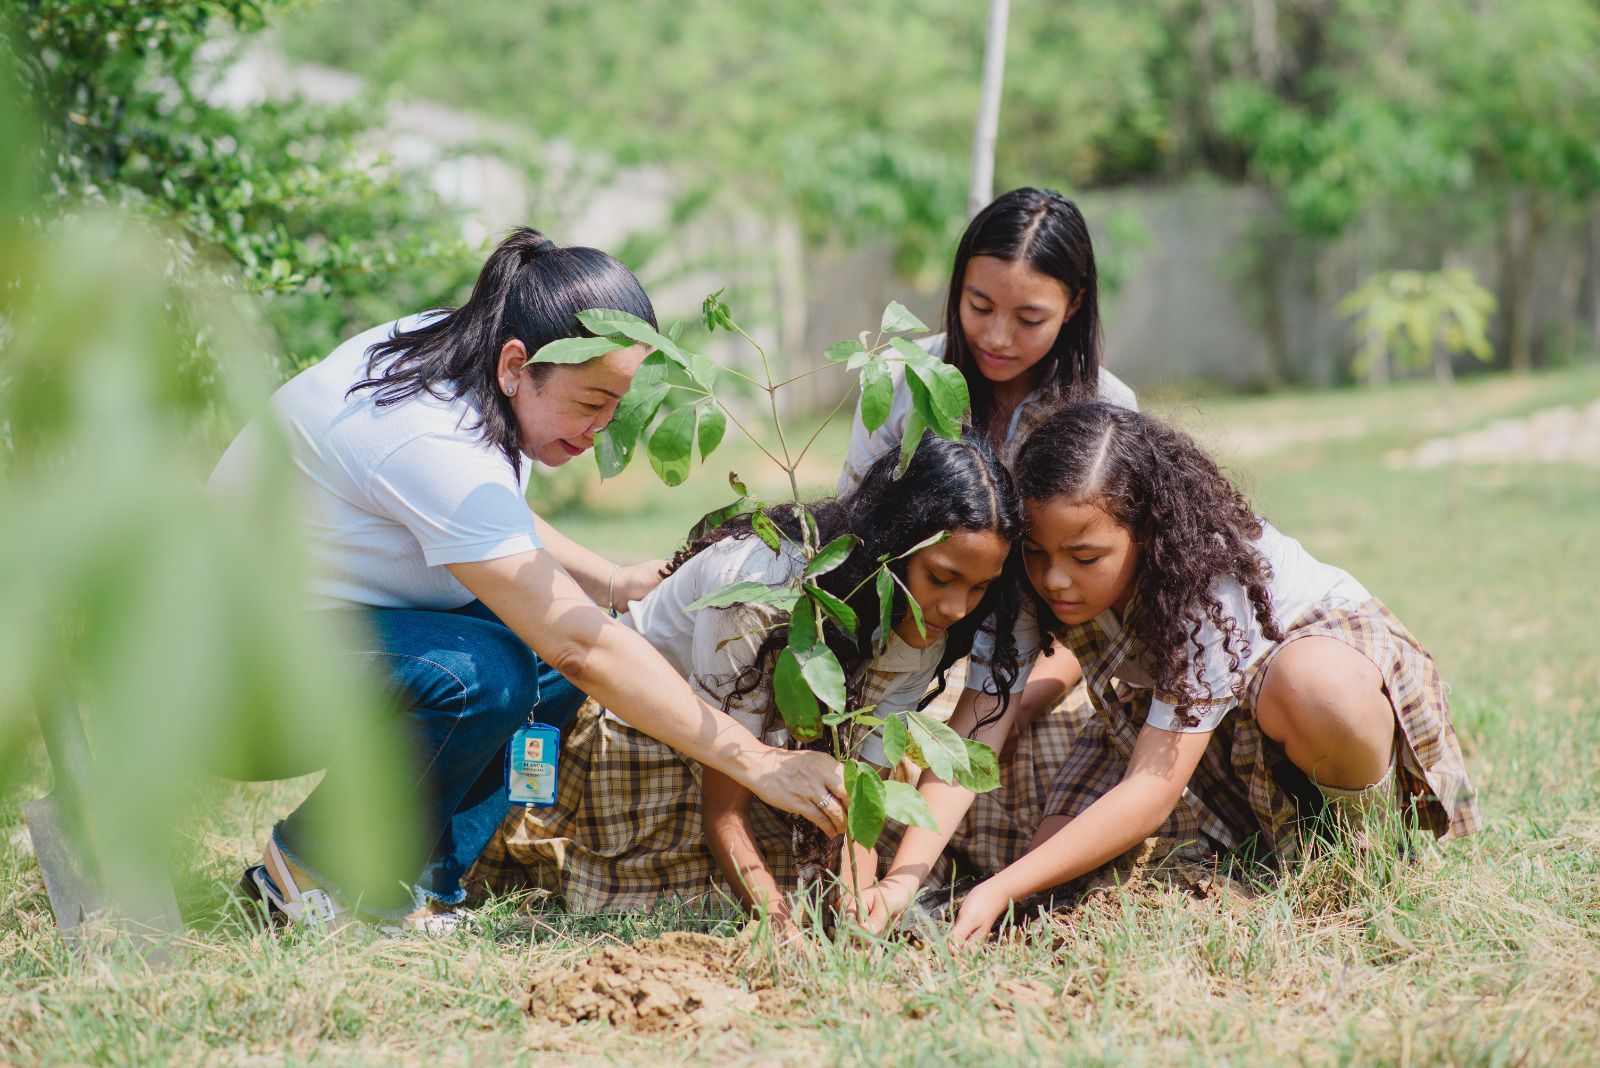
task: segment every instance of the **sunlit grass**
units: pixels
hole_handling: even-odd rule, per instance
[[[185,828],[179,879],[191,945],[170,973],[72,957],[57,940],[37,868],[23,847],[20,809],[47,781],[38,762],[0,799],[0,1062],[655,1063],[850,1064],[1043,1063],[1593,1064],[1600,1019],[1600,674],[1593,598],[1600,589],[1600,469],[1521,463],[1429,473],[1385,466],[1387,453],[1439,432],[1433,388],[1409,385],[1384,391],[1213,401],[1179,411],[1248,483],[1262,512],[1321,557],[1348,568],[1395,609],[1437,656],[1490,826],[1481,834],[1403,863],[1338,847],[1270,886],[1198,899],[1155,882],[1136,883],[967,958],[911,943],[816,942],[796,952],[751,956],[745,979],[769,986],[760,1010],[672,1035],[644,1035],[594,1022],[562,1027],[524,1011],[528,978],[541,969],[574,967],[598,947],[684,930],[733,935],[740,925],[719,912],[670,905],[632,916],[570,917],[534,896],[497,899],[483,908],[476,928],[442,940],[260,935],[232,906],[229,890],[273,819],[292,806],[310,782],[241,787],[219,783]],[[645,468],[592,493],[596,515],[560,518],[566,532],[614,554],[663,555],[697,515],[725,500],[728,466],[755,480],[758,463],[731,441],[683,490],[663,491]],[[1472,381],[1456,392],[1460,425],[1600,396],[1600,373],[1581,371]],[[1229,455],[1226,436],[1248,432],[1282,443]],[[818,446],[838,457],[843,435]]]

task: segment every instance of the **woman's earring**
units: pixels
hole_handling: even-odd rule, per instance
[[[514,396],[516,389],[515,384],[503,386],[506,397],[510,397]]]

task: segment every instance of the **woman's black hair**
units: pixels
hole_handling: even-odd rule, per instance
[[[961,326],[960,311],[968,262],[975,256],[989,256],[1010,262],[1022,261],[1035,270],[1058,280],[1079,303],[1076,310],[1063,325],[1041,366],[1043,377],[1040,384],[1051,403],[1074,403],[1098,398],[1102,333],[1098,308],[1097,275],[1093,246],[1087,225],[1077,206],[1058,192],[1030,187],[1013,190],[1000,196],[971,220],[957,248],[945,306],[945,360],[960,370],[967,381],[975,427],[993,442],[995,438],[990,425],[992,388],[979,369]]]
[[[995,639],[992,669],[1002,713],[1019,670],[1014,634],[1023,581],[1018,546],[1023,530],[1022,506],[1011,475],[984,440],[973,433],[951,442],[930,433],[924,435],[906,471],[897,477],[898,449],[875,461],[854,491],[804,507],[814,518],[822,545],[847,532],[862,539],[843,564],[815,580],[822,589],[846,601],[861,622],[853,639],[828,619],[821,634],[849,675],[873,656],[875,622],[881,617],[874,583],[866,580],[883,556],[896,557],[943,531],[993,531],[1010,545],[1004,571],[989,587],[976,609],[949,627],[934,686],[920,703],[923,708],[944,690],[948,668],[967,655],[980,628],[990,631]],[[778,655],[786,645],[788,628],[784,625],[768,633],[752,662],[724,698],[724,705],[766,683]],[[729,538],[754,537],[749,516],[733,519],[682,550],[668,565],[667,575],[711,544]],[[795,544],[802,541],[802,521],[796,505],[784,505],[765,510],[768,517]],[[905,592],[896,584],[891,618],[898,621],[907,610]],[[908,557],[890,562],[891,571],[904,582]],[[850,694],[852,708],[860,703],[858,694]]]
[[[1140,553],[1135,601],[1129,608],[1128,626],[1142,645],[1158,692],[1172,695],[1181,713],[1207,696],[1200,633],[1207,620],[1222,634],[1224,650],[1236,675],[1249,650],[1240,622],[1231,617],[1215,592],[1218,580],[1234,580],[1242,586],[1265,638],[1275,642],[1283,637],[1272,612],[1271,566],[1253,544],[1263,533],[1262,523],[1245,498],[1189,435],[1151,417],[1107,403],[1088,403],[1060,409],[1032,431],[1017,453],[1014,468],[1021,497],[1031,502],[1063,498],[1074,503],[1093,503],[1129,532]],[[1060,629],[1048,606],[1035,590],[1032,595],[1041,624],[1052,630]]]
[[[520,472],[521,455],[516,424],[509,398],[499,389],[498,368],[501,349],[509,340],[520,340],[530,356],[553,340],[592,335],[575,316],[580,311],[603,308],[627,312],[656,326],[655,314],[649,298],[632,272],[614,257],[592,247],[560,247],[536,230],[518,227],[490,254],[465,305],[428,318],[412,329],[398,332],[368,350],[367,378],[355,384],[349,393],[372,387],[377,406],[393,405],[425,392],[449,401],[466,396],[480,415],[477,423],[463,429],[482,429],[482,437],[505,454],[514,471]],[[537,363],[530,368],[536,385],[542,385],[557,365]]]

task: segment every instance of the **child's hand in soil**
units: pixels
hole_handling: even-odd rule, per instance
[[[949,938],[951,949],[958,950],[987,941],[996,922],[1012,904],[1012,899],[994,878],[978,884],[963,900]]]
[[[863,892],[862,899],[867,905],[865,914],[860,921],[866,930],[875,934],[883,933],[891,927],[898,916],[911,904],[920,888],[920,882],[909,876],[891,874]]]

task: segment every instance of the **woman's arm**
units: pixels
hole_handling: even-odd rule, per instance
[[[545,548],[596,604],[622,612],[630,601],[641,599],[662,581],[661,570],[665,565],[665,560],[654,560],[632,565],[619,565],[568,538],[542,517],[535,515],[536,529]]]
[[[1173,732],[1147,726],[1140,731],[1123,780],[1072,820],[1058,817],[1043,821],[1025,856],[974,888],[962,905],[951,937],[953,941],[982,940],[1011,902],[1054,887],[1093,870],[1134,847],[1155,832],[1174,809],[1208,745],[1212,732]]]
[[[707,767],[702,778],[702,806],[708,843],[724,874],[732,885],[740,901],[748,908],[765,910],[775,924],[786,930],[792,923],[788,907],[749,824],[748,809],[751,793],[732,779]]]
[[[828,755],[811,751],[788,753],[765,745],[735,720],[698,700],[687,683],[646,640],[599,609],[549,551],[536,550],[485,562],[448,565],[452,574],[551,666],[630,724],[707,766],[720,770],[775,807],[806,817],[830,834],[843,833],[845,796],[842,768]]]

